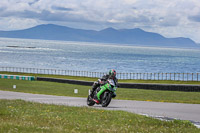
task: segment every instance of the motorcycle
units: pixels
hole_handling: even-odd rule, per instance
[[[113,99],[116,95],[115,92],[117,88],[117,87],[114,83],[112,79],[107,81],[109,82],[107,83],[106,84],[99,87],[97,87],[97,88],[93,93],[90,89],[89,92],[89,94],[87,100],[87,105],[89,106],[93,106],[95,103],[94,99],[93,101],[94,98],[101,89],[102,87],[104,90],[104,91],[100,96],[100,103],[98,103],[102,105],[102,107],[106,107],[110,104],[112,97]]]

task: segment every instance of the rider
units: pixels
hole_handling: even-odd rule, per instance
[[[94,82],[93,86],[92,87],[92,93],[100,86],[101,86],[109,82],[109,79],[112,79],[113,80],[115,85],[117,86],[118,82],[118,79],[116,77],[116,71],[113,69],[111,69],[108,74],[104,75],[103,76],[100,80],[99,78],[97,82]],[[102,88],[101,89],[97,94],[96,97],[95,95],[93,100],[98,104],[100,103],[99,99],[100,100],[99,96],[103,93]],[[117,96],[116,95],[115,92],[113,97]]]

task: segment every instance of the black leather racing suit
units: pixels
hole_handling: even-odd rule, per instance
[[[95,81],[92,86],[92,93],[100,86],[105,84],[108,83],[108,79],[111,77],[107,74],[108,75],[103,75],[101,79],[98,79],[98,81]],[[118,86],[118,80],[115,76],[113,79],[116,85]],[[116,95],[115,93],[115,95],[114,98]]]

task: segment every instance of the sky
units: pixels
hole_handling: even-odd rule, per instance
[[[140,28],[146,31],[158,33],[166,37],[185,37],[190,38],[196,42],[200,44],[200,0],[0,0],[0,29],[5,31],[14,30],[24,29],[36,26],[42,24],[55,24],[74,28],[96,30],[101,30],[110,27],[117,29],[129,29]]]

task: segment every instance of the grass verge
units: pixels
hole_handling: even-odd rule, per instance
[[[39,74],[22,73],[16,72],[4,72],[0,71],[0,74],[3,74],[18,75],[32,76],[39,77],[45,77],[56,78],[69,79],[76,80],[91,81],[95,81],[99,78],[82,77],[75,76],[71,76],[55,75]],[[200,85],[200,82],[198,81],[181,81],[165,80],[119,80],[119,84],[120,82],[123,83],[151,83],[166,84],[195,84]]]
[[[67,96],[83,97],[87,97],[88,93],[88,90],[92,87],[88,86],[85,86],[69,84],[51,82],[37,81],[30,81],[18,80],[4,79],[0,79],[0,90],[11,91],[21,92],[37,94],[46,94],[50,95]],[[117,96],[116,99],[129,100],[150,101],[165,102],[186,103],[200,104],[200,92],[188,92],[172,91],[168,91],[150,90],[136,89],[118,88],[116,94],[117,92]],[[78,94],[74,94],[74,89],[78,89]],[[13,89],[13,85],[15,85],[18,87],[15,89]]]
[[[30,102],[26,102],[21,100],[0,100],[0,132],[18,132],[22,133],[33,132],[46,132],[50,133],[68,132],[88,132],[98,132],[102,133],[113,132],[135,132],[158,133],[162,132],[163,133],[190,132],[195,133],[200,132],[200,129],[196,128],[191,122],[187,121],[174,120],[172,121],[162,121],[148,117],[122,111],[112,111],[100,110],[84,107],[72,107],[56,105],[49,105],[37,103]]]

